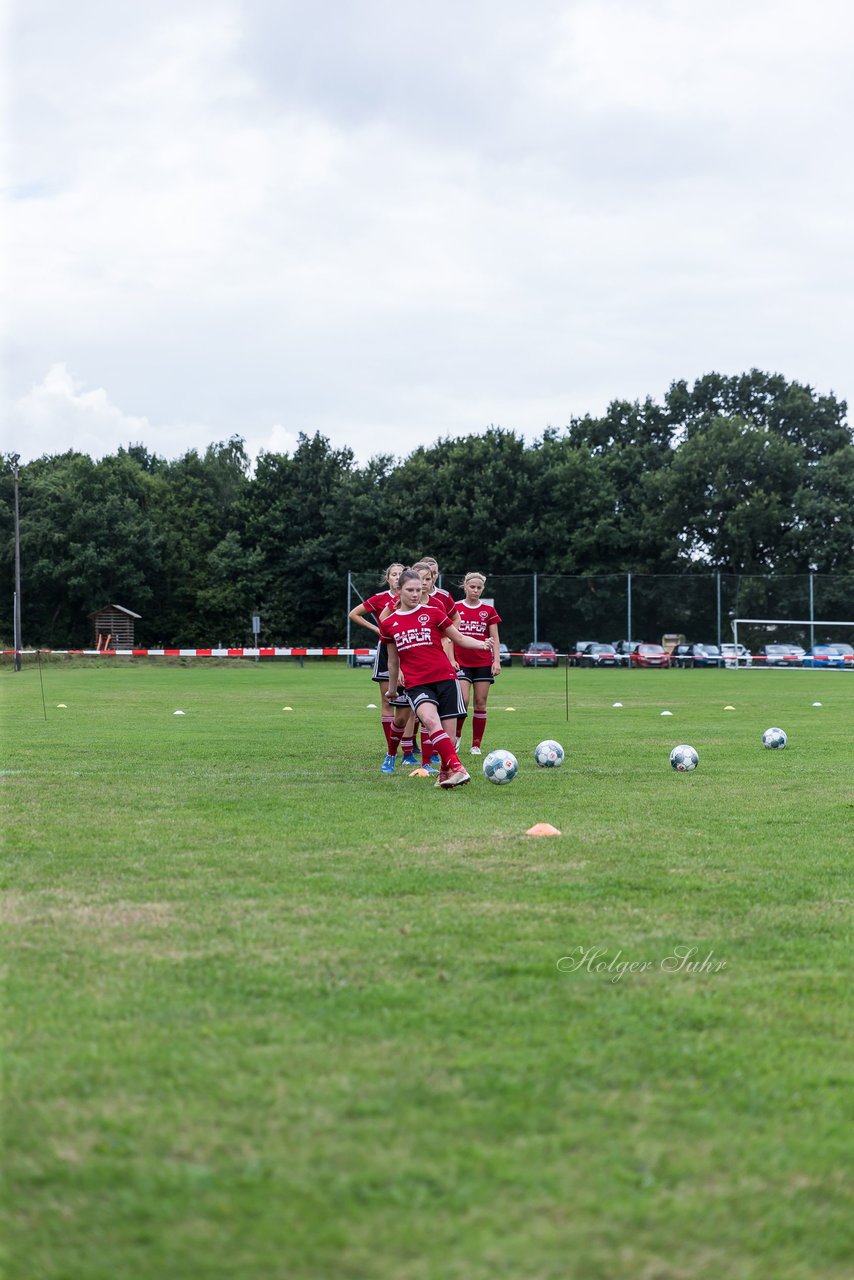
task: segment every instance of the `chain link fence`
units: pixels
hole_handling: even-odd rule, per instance
[[[493,601],[502,619],[500,639],[516,652],[534,640],[551,642],[562,653],[574,648],[578,640],[661,642],[663,635],[684,635],[688,642],[717,643],[732,641],[731,619],[738,617],[816,620],[816,627],[803,626],[800,641],[806,647],[835,637],[819,634],[821,619],[854,619],[854,575],[734,575],[711,573],[675,575],[614,574],[589,576],[524,575],[489,575],[484,596]],[[347,583],[348,610],[383,587],[377,574],[350,572]],[[463,598],[462,573],[443,571],[440,584],[457,598]],[[348,628],[348,646],[371,645],[372,637],[359,626]],[[740,631],[739,638],[750,645],[751,636]]]

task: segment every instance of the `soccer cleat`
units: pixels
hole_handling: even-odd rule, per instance
[[[470,750],[470,754],[477,756],[482,755],[482,749],[478,746],[472,746]]]
[[[438,778],[434,786],[444,788],[447,784],[449,773],[450,771],[443,767],[439,771]]]
[[[389,775],[394,774],[395,770],[395,756],[391,754],[387,754],[384,759],[381,766],[381,773]]]
[[[465,784],[470,781],[470,776],[461,764],[459,767],[447,770],[445,780],[443,782],[441,773],[438,784],[445,789]]]
[[[433,766],[437,766],[441,767],[441,758],[438,753],[434,752],[431,758],[429,763]]]
[[[421,764],[419,758],[413,753],[408,753],[402,757],[401,764],[404,766],[413,767],[417,767]]]

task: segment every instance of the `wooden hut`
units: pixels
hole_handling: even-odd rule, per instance
[[[132,648],[134,644],[134,623],[142,616],[124,607],[114,604],[108,604],[88,615],[93,624],[93,647],[105,648],[109,637],[109,648]]]

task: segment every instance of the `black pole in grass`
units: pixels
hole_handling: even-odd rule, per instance
[[[569,658],[568,652],[565,656],[565,718],[568,723],[568,680]]]
[[[40,649],[37,649],[38,668],[40,679],[41,693],[43,705],[43,712],[45,721],[47,721],[45,696],[44,692],[42,671],[40,657]]]

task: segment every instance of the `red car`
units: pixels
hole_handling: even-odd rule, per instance
[[[533,642],[523,654],[522,659],[523,667],[558,667],[558,654],[552,645],[547,642]]]
[[[635,667],[649,667],[666,668],[670,666],[670,657],[662,645],[641,643],[630,653],[630,666]]]

